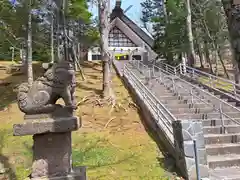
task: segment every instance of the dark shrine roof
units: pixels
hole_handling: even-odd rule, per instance
[[[125,15],[121,7],[121,0],[116,0],[116,5],[111,14],[111,21],[118,17],[121,20],[136,34],[147,44],[152,48],[153,48],[154,42],[154,40],[145,32],[135,23],[129,18]]]

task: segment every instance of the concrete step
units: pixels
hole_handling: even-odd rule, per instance
[[[192,102],[192,98],[188,97],[180,97],[176,95],[175,97],[177,97],[177,100],[180,102],[172,102],[164,101],[165,104],[191,104]],[[193,101],[194,104],[200,104],[204,102],[198,99],[194,98]]]
[[[240,180],[240,167],[230,167],[226,168],[222,168],[210,169],[209,174],[210,174],[210,178],[208,179],[213,180]]]
[[[239,118],[240,116],[240,112],[225,112],[225,114],[232,118]],[[212,118],[210,119],[215,118],[220,118],[220,113],[218,112],[214,112],[212,113],[208,113],[207,115],[207,119]]]
[[[206,120],[202,120],[203,126],[218,126],[222,124],[221,120],[219,119],[204,119]],[[235,125],[237,124],[233,121],[227,118],[223,118],[225,126],[226,125]],[[234,117],[234,120],[239,122],[240,124],[240,119],[236,118],[236,120]]]
[[[153,94],[156,94],[154,95],[158,98],[165,97],[172,97],[179,98],[176,96],[174,96],[174,93],[168,91],[168,92],[157,91],[157,92],[153,90],[155,89],[150,89]],[[170,99],[171,101],[171,98]]]
[[[174,114],[179,114],[190,113],[195,114],[206,113],[213,112],[214,110],[214,108],[212,107],[194,108],[195,107],[191,108],[187,107],[188,108],[169,108],[169,111],[173,113]]]
[[[166,104],[166,107],[170,108],[169,109],[184,108],[193,108],[191,107],[198,108],[203,108],[208,107],[210,106],[204,103],[194,103],[193,106],[190,104],[184,104],[186,103],[182,104],[184,103],[178,104],[174,103],[172,104]]]
[[[224,144],[209,144],[204,147],[206,147],[206,151],[208,155],[214,156],[218,155],[233,154],[240,154],[240,143],[226,143]]]
[[[197,114],[187,113],[174,113],[174,116],[179,119],[185,120],[190,119],[194,120],[198,120],[202,119],[203,120],[207,119],[211,119],[215,118],[220,119],[220,113],[218,112],[210,112],[208,113],[201,113]],[[234,119],[235,118],[236,118],[240,117],[240,112],[229,112],[225,113],[225,114]]]
[[[206,144],[214,144],[221,143],[219,144],[228,143],[236,143],[240,142],[240,135],[239,133],[235,134],[237,133],[230,134],[231,133],[227,134],[206,134],[204,135],[205,143]]]
[[[217,118],[215,119],[220,119],[220,113],[218,112],[213,112],[211,113],[203,113],[197,114],[185,113],[180,114],[178,113],[174,114],[176,118],[181,119],[190,119],[190,118],[194,120],[202,119],[206,120],[204,119],[212,119]],[[225,113],[225,114],[234,119],[240,117],[240,112],[229,112]]]
[[[222,134],[222,127],[221,125],[219,126],[204,126],[203,129],[204,134]],[[225,125],[225,132],[228,133],[236,133],[240,132],[240,125],[236,125],[237,124],[233,125]]]
[[[184,114],[173,114],[177,119],[182,120],[202,120],[206,119],[206,117],[205,119],[206,115],[201,113],[202,114],[194,114],[190,113],[186,113]]]
[[[218,168],[237,166],[240,164],[240,154],[225,154],[227,155],[207,156],[207,159],[209,164],[209,168],[214,169],[220,167]]]
[[[161,101],[165,101],[174,100],[178,100],[178,97],[176,96],[170,95],[172,96],[161,96],[157,94],[156,93],[157,98]]]

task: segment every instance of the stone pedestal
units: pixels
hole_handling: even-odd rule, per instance
[[[79,129],[81,125],[79,118],[75,117],[61,117],[55,118],[35,115],[25,117],[25,120],[23,124],[15,124],[13,128],[15,137],[16,136],[33,135],[34,144],[33,145],[33,159],[32,172],[30,176],[30,180],[86,180],[86,172],[85,168],[81,168],[77,170],[72,168],[72,161],[71,156],[72,150],[71,143],[72,145],[71,132]]]

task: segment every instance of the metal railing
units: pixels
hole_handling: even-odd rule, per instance
[[[223,133],[227,133],[226,128],[224,123],[225,119],[228,119],[239,125],[240,125],[240,122],[231,117],[223,111],[223,106],[228,107],[233,109],[238,113],[240,114],[240,110],[234,106],[217,97],[209,92],[182,79],[177,75],[178,71],[176,70],[172,71],[172,69],[177,68],[179,67],[176,67],[168,66],[167,70],[164,69],[160,67],[154,66],[156,65],[151,65],[152,67],[143,64],[141,61],[134,60],[130,62],[133,66],[135,66],[139,71],[143,71],[141,73],[146,76],[148,75],[148,78],[157,78],[156,73],[156,72],[160,72],[159,77],[160,83],[167,85],[165,86],[169,86],[169,82],[171,82],[170,85],[175,93],[179,96],[181,96],[181,93],[179,93],[180,88],[182,90],[191,96],[191,102],[193,106],[194,104],[194,99],[196,99],[204,103],[210,107],[212,107],[215,112],[219,113],[219,117],[221,121],[221,132]],[[207,101],[202,98],[205,96],[211,97],[212,100],[216,100],[218,103],[219,101],[218,106],[209,102],[205,102]],[[183,84],[188,86],[188,88],[185,87],[179,84],[179,82],[183,83]],[[168,82],[166,81],[168,78]]]
[[[172,122],[177,120],[173,115],[158,99],[143,83],[134,73],[129,65],[130,64],[125,64],[123,70],[123,74],[128,80],[140,97],[141,96],[143,99],[145,104],[150,108],[151,112],[157,121],[157,123],[161,125],[161,128],[165,131],[163,131],[168,138],[172,144],[178,145],[174,143],[174,137],[173,133]],[[200,174],[198,150],[197,151],[196,139],[193,139],[194,159],[195,159],[196,171],[197,179],[200,180]],[[145,68],[147,69],[146,73],[142,73],[149,76],[153,75],[150,68],[142,63],[138,63],[138,67],[137,65],[138,70]],[[181,154],[185,154],[181,150]],[[169,133],[166,132],[168,131]]]
[[[221,92],[221,93],[225,93],[228,92],[231,97],[236,99],[240,100],[240,95],[239,97],[240,90],[240,86],[232,81],[227,79],[216,76],[190,67],[186,66],[187,73],[185,74],[188,76],[198,81],[199,82],[204,84],[212,88]]]
[[[179,64],[178,66],[174,67],[162,62],[160,62],[159,65],[162,69],[164,69],[169,72],[176,75],[184,75],[198,82],[210,87],[215,90],[219,91],[220,93],[225,94],[227,93],[228,96],[239,101],[240,101],[240,85],[230,80],[217,76],[202,71],[188,66],[184,66],[183,64]]]
[[[174,143],[173,136],[172,121],[175,121],[176,119],[169,110],[165,108],[165,107],[158,99],[155,95],[151,93],[151,92],[132,71],[128,65],[126,64],[124,65],[123,74],[131,83],[136,92],[142,97],[146,105],[150,108],[151,112],[156,119],[158,124],[160,123],[163,126],[161,126],[169,139],[170,139],[172,143]]]

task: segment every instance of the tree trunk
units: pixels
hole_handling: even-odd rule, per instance
[[[28,23],[27,30],[28,34],[27,45],[27,57],[28,73],[28,85],[31,86],[32,86],[33,82],[33,77],[32,60],[32,17],[31,13],[32,7],[32,0],[29,0],[29,6]]]
[[[223,68],[224,72],[224,73],[229,80],[229,75],[226,68],[221,55],[220,49],[221,48],[217,47],[217,51],[219,59]]]
[[[231,45],[234,59],[233,58],[233,62],[235,73],[235,81],[238,85],[239,84],[240,72],[240,30],[239,32],[240,24],[239,18],[240,14],[240,5],[235,4],[234,5],[232,0],[222,0],[222,2],[227,19],[228,28],[229,32]]]
[[[109,25],[108,18],[108,6],[109,0],[99,0],[99,16],[100,28],[99,26],[100,34],[100,46],[102,59],[103,71],[103,96],[104,98],[108,98],[112,97],[112,93],[111,83],[110,58],[108,55],[108,35],[109,31],[108,29]]]
[[[205,39],[204,44],[204,48],[206,60],[209,64],[210,68],[210,73],[213,74],[213,69],[211,61],[208,47],[208,44]]]
[[[215,66],[215,74],[217,77],[219,72],[218,67],[218,56],[217,51],[214,47],[214,52]]]
[[[191,14],[191,9],[190,0],[186,0],[187,17],[187,21],[186,22],[188,35],[189,47],[189,51],[188,62],[189,66],[193,67],[195,62],[195,53],[194,49],[193,36],[192,29]]]
[[[204,69],[204,64],[203,63],[204,59],[201,47],[200,48],[200,44],[201,43],[197,42],[197,49],[200,61],[200,65],[201,69]]]
[[[51,63],[54,63],[55,59],[55,57],[54,54],[55,56],[54,51],[54,17],[52,13],[51,15]]]

